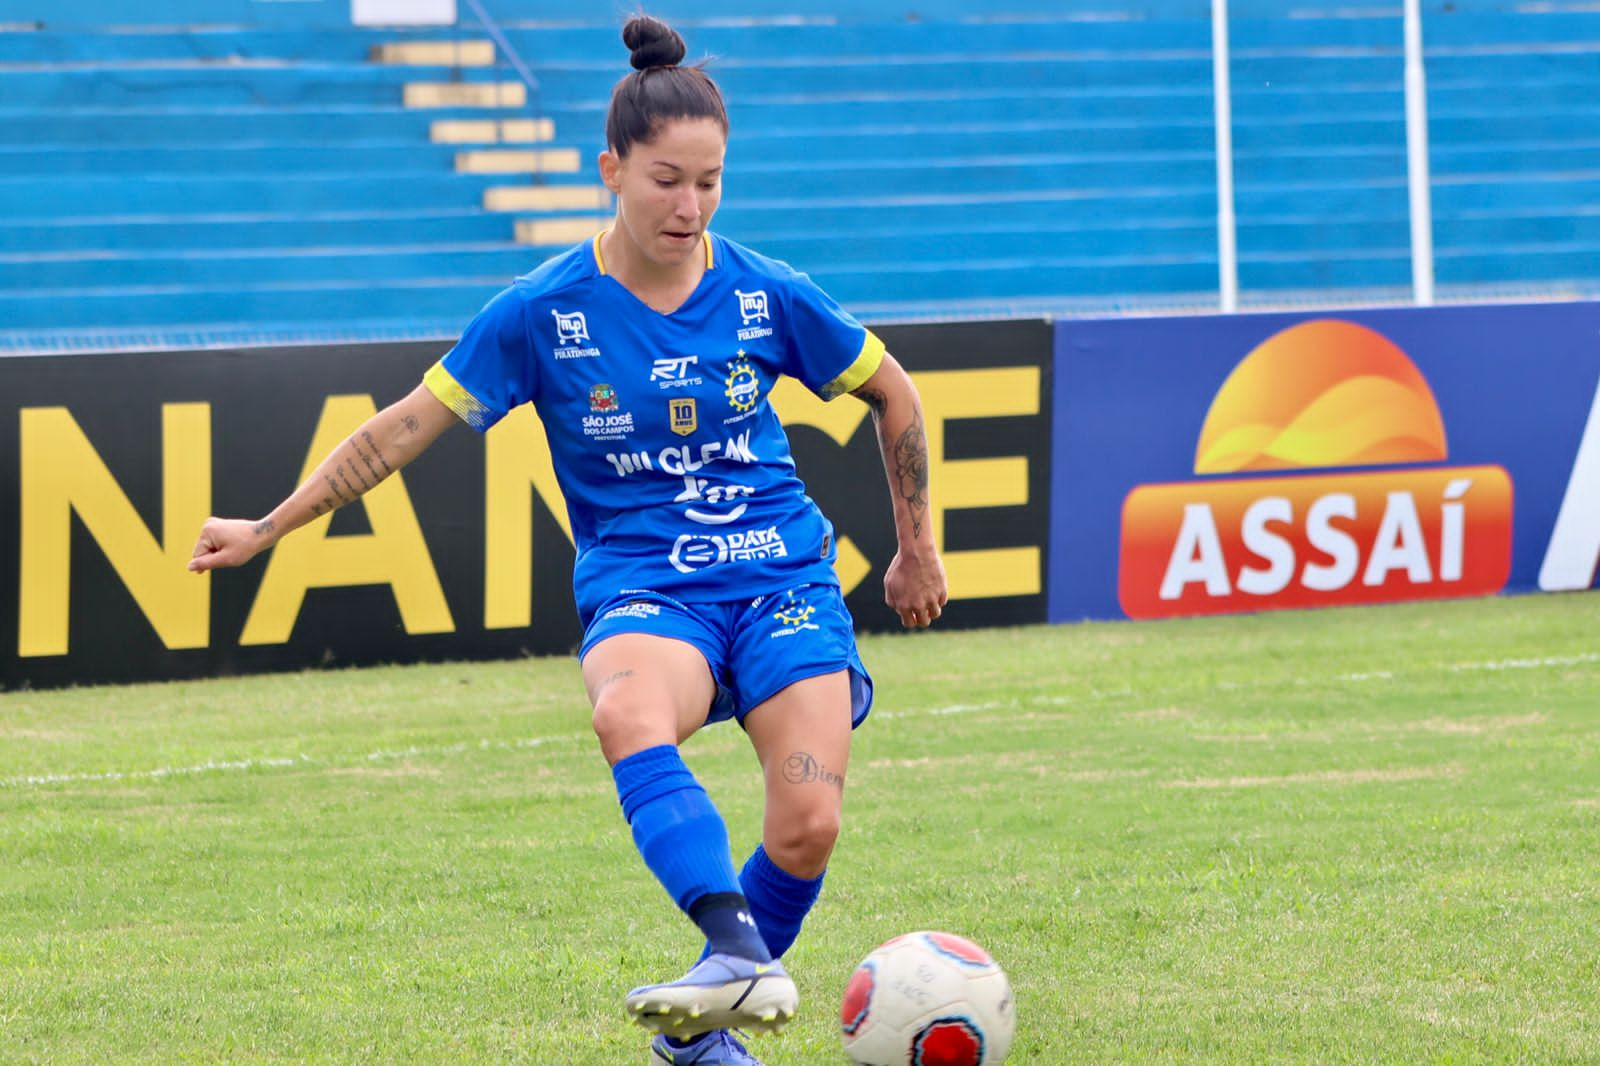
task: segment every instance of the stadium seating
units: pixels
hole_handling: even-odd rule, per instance
[[[572,17],[570,3],[493,1],[489,11],[538,79],[530,90],[470,17],[459,28],[382,30],[349,26],[348,5],[322,0],[161,0],[130,16],[111,0],[63,0],[43,23],[20,17],[18,0],[0,0],[0,352],[328,337],[449,336],[510,278],[599,226],[610,207],[595,168],[608,92],[624,61],[612,17]],[[867,319],[1194,306],[1215,302],[1217,274],[1209,5],[1201,0],[1144,0],[1133,7],[1080,0],[1013,0],[997,6],[942,0],[916,5],[795,0],[781,4],[709,0],[651,5],[683,25],[694,57],[711,56],[735,125],[719,231],[803,267]],[[1403,297],[1410,279],[1401,28],[1397,14],[1297,12],[1258,1],[1236,4],[1231,30],[1241,291],[1247,303]],[[1463,0],[1428,6],[1427,40],[1437,275],[1444,295],[1593,292],[1600,241],[1600,140],[1591,103],[1600,87],[1600,9]]]

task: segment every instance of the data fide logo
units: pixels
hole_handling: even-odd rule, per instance
[[[1500,466],[1449,466],[1445,427],[1428,381],[1399,347],[1369,328],[1345,321],[1319,319],[1284,330],[1255,348],[1232,372],[1213,400],[1196,448],[1193,482],[1136,486],[1123,503],[1118,599],[1128,617],[1146,618],[1399,601],[1493,594],[1504,587],[1510,571],[1513,485]]]

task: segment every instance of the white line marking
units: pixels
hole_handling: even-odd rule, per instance
[[[159,779],[213,773],[246,771],[259,768],[285,768],[304,764],[334,767],[439,755],[461,754],[470,750],[487,751],[529,750],[553,744],[586,740],[589,733],[526,738],[510,741],[482,739],[435,746],[377,750],[361,755],[319,759],[303,754],[293,757],[216,760],[186,767],[160,767],[146,770],[81,773],[27,774],[0,779],[0,789],[47,785]],[[917,710],[875,710],[870,717],[881,720],[959,715],[1039,703],[1054,704],[1079,701],[1065,697],[1050,697],[1045,699],[954,704]],[[1451,664],[1444,668],[1452,672],[1553,668],[1600,662],[1600,653],[1585,653],[1569,656],[1497,660]],[[1352,683],[1394,678],[1389,671],[1336,675],[1331,681]],[[1087,694],[1087,698],[1133,695],[1130,689]],[[1251,687],[1240,683],[1220,682],[1213,687],[1228,689]],[[1296,684],[1311,683],[1301,678]]]
[[[259,768],[284,768],[301,765],[337,767],[369,762],[393,761],[425,756],[459,754],[470,750],[489,751],[511,751],[538,748],[554,743],[585,739],[580,735],[525,738],[511,741],[498,741],[483,739],[438,746],[375,750],[360,756],[339,756],[327,759],[317,758],[302,753],[294,757],[269,757],[235,760],[209,760],[200,764],[178,767],[159,767],[147,770],[23,775],[0,779],[0,788],[48,785],[161,779],[210,773],[247,771]]]
[[[296,765],[306,758],[302,756],[298,758],[270,758],[227,761],[209,761],[203,764],[185,767],[164,767],[141,771],[31,775],[0,779],[0,787],[146,779],[156,779],[212,772],[249,770],[259,767],[284,767]]]
[[[1534,669],[1551,667],[1577,665],[1587,663],[1600,662],[1600,654],[1592,653],[1586,653],[1573,656],[1551,657],[1532,659],[1512,659],[1473,663],[1460,663],[1451,665],[1449,669],[1455,672],[1481,670],[1486,671],[1497,671],[1517,669]]]

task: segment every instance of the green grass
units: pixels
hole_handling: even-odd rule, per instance
[[[911,928],[951,928],[986,944],[1011,972],[1020,1012],[1012,1063],[1591,1063],[1599,1061],[1600,668],[1592,594],[1152,624],[1093,625],[873,638],[862,643],[880,695],[850,767],[845,828],[821,904],[789,959],[804,996],[801,1019],[756,1048],[773,1066],[837,1064],[836,1002],[853,964],[878,941]],[[404,1062],[643,1063],[644,1038],[622,1020],[625,989],[681,971],[699,947],[695,935],[637,861],[593,739],[574,663],[541,659],[0,695],[0,1062]],[[739,854],[753,846],[760,821],[755,759],[737,728],[722,725],[694,739],[688,757],[726,814]]]

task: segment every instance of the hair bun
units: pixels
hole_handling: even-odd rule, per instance
[[[631,50],[631,66],[637,70],[644,70],[652,67],[677,65],[685,56],[688,49],[681,35],[659,19],[646,15],[636,15],[628,20],[622,31],[622,40]]]

